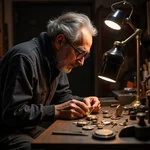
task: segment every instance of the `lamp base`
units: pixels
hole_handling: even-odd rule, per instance
[[[133,124],[129,126],[126,126],[128,127],[122,129],[119,134],[119,137],[134,137],[139,140],[146,141],[150,139],[150,134],[149,136],[150,130],[150,125],[145,122],[146,113],[140,112],[142,113],[137,113],[137,116],[139,120],[138,124]]]
[[[138,125],[139,124],[134,124],[136,125],[131,125],[124,128],[120,131],[119,136],[120,137],[134,137],[139,140],[144,141],[146,141],[150,139],[150,135],[149,134],[150,130],[150,126],[148,125],[143,127]]]
[[[134,100],[132,103],[124,106],[125,109],[136,108],[138,108],[141,104],[142,103],[138,100]]]

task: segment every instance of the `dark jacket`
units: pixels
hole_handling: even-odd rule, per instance
[[[68,80],[67,75],[58,71],[56,67],[57,62],[51,46],[50,38],[46,32],[42,32],[38,38],[34,38],[31,40],[17,45],[10,49],[6,54],[0,61],[0,106],[1,116],[0,121],[1,125],[18,128],[23,128],[35,126],[43,120],[48,120],[53,121],[54,119],[55,112],[54,108],[54,104],[62,103],[73,98],[77,99],[82,100],[82,98],[77,96],[73,96],[71,91],[69,88],[69,84]]]

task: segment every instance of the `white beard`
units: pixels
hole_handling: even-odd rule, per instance
[[[72,70],[73,69],[69,69],[65,67],[61,67],[63,68],[58,68],[60,72],[66,73],[70,73]]]

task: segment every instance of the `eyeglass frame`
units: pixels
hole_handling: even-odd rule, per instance
[[[87,59],[90,55],[90,53],[83,52],[79,52],[81,51],[79,50],[75,47],[65,38],[68,44],[77,52],[78,52],[77,56],[76,57],[77,60],[79,60],[83,58],[84,57],[84,59]],[[82,55],[83,55],[83,56],[82,56]]]

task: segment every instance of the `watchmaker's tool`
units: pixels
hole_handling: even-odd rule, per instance
[[[112,124],[111,128],[114,128],[112,127],[117,126],[117,122],[111,122],[111,126]]]
[[[88,113],[87,111],[86,114],[88,116],[92,113],[93,109],[93,107],[89,107]]]
[[[59,135],[75,135],[84,136],[88,136],[88,134],[83,131],[53,131],[52,134]]]

